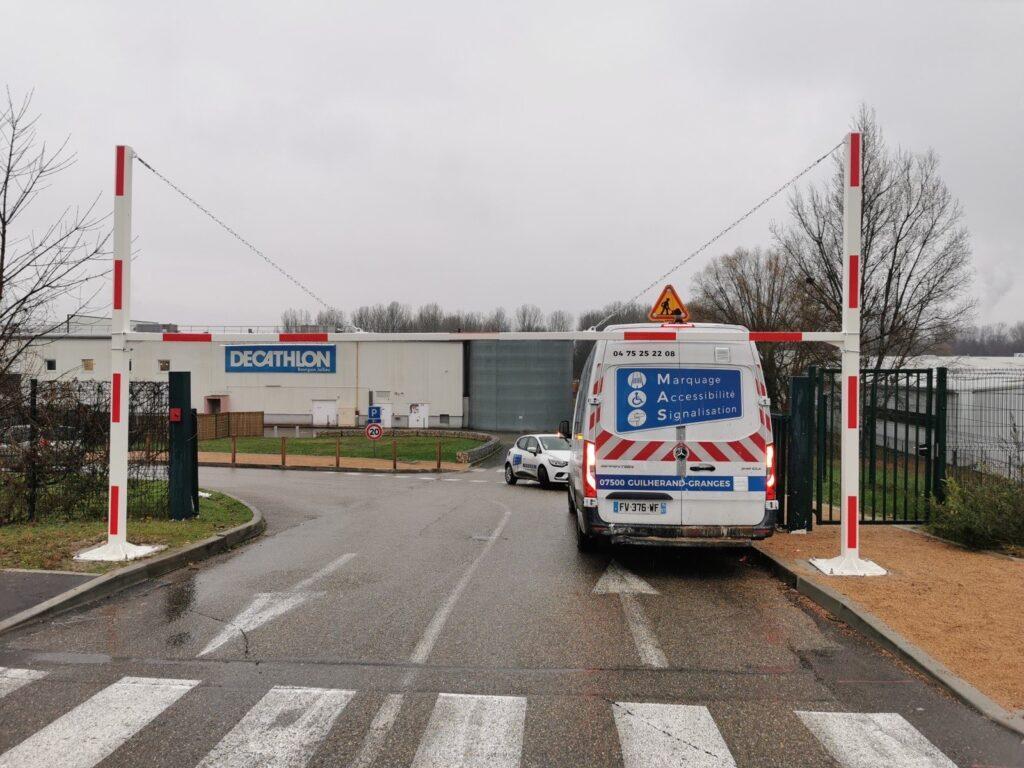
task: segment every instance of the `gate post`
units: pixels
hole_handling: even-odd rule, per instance
[[[119,144],[115,149],[113,232],[111,343],[110,428],[108,483],[108,538],[106,544],[80,553],[74,557],[81,560],[118,561],[139,558],[157,551],[159,547],[129,544],[126,536],[129,456],[129,372],[130,352],[127,345],[127,336],[131,331],[130,300],[131,242],[131,204],[133,148]]]
[[[193,416],[190,399],[190,372],[170,372],[169,377],[169,447],[168,456],[169,510],[171,519],[182,520],[193,517],[197,512],[193,505],[193,496],[194,474],[192,470],[194,454],[193,425]]]
[[[934,454],[932,458],[933,478],[932,488],[935,498],[940,502],[945,501],[945,485],[947,453],[947,368],[941,367],[936,369],[935,412],[935,441]]]
[[[860,263],[862,208],[862,168],[861,133],[851,131],[846,141],[844,157],[843,245],[841,382],[842,392],[841,457],[841,551],[839,556],[831,559],[812,559],[811,563],[827,575],[883,575],[887,572],[875,563],[859,558],[859,517],[860,454],[859,447],[860,412],[860,351],[861,330],[860,307]]]
[[[807,470],[813,463],[813,441],[815,426],[813,402],[814,394],[814,381],[809,375],[792,377],[790,381],[790,411],[788,427],[787,465],[788,483],[786,530],[810,530],[813,488],[813,474]]]

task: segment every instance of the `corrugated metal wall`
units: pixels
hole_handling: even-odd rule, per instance
[[[572,342],[501,341],[468,342],[469,426],[476,429],[502,431],[556,431],[560,420],[572,418]]]

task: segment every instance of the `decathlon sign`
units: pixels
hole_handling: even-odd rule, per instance
[[[286,344],[284,345],[258,345],[228,346],[225,350],[225,371],[229,373],[336,373],[336,347],[332,345],[304,345]]]

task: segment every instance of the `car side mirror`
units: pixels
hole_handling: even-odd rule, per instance
[[[562,420],[559,424],[558,430],[560,435],[567,438],[571,438],[571,431],[570,422],[567,420]]]

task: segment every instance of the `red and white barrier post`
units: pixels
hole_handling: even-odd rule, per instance
[[[875,563],[859,557],[859,478],[860,472],[859,449],[860,408],[859,399],[860,341],[860,262],[862,195],[862,160],[861,133],[853,132],[848,135],[844,162],[845,180],[843,228],[843,293],[841,371],[842,410],[841,415],[841,550],[839,556],[827,559],[812,559],[811,563],[827,575],[883,575],[887,572]]]
[[[113,231],[110,410],[108,538],[105,544],[78,554],[76,560],[116,561],[135,559],[156,552],[160,547],[134,545],[127,542],[127,508],[129,441],[129,370],[130,353],[127,346],[128,336],[131,332],[130,300],[131,240],[131,199],[133,150],[127,146],[117,146],[115,152],[115,177]]]

